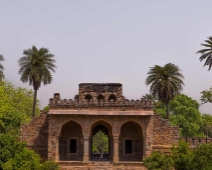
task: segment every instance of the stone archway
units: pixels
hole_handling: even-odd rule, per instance
[[[59,138],[59,160],[62,161],[82,161],[83,159],[83,147],[84,149],[83,142],[83,137],[82,128],[80,124],[72,120],[66,123],[62,126]]]
[[[142,129],[140,125],[139,124],[132,121],[128,121],[121,126],[121,131],[119,139],[119,160],[122,161],[142,161],[143,155],[143,140]]]
[[[90,160],[111,160],[112,156],[112,127],[107,122],[103,121],[97,121],[91,128],[90,145]],[[95,141],[98,140],[98,142]]]

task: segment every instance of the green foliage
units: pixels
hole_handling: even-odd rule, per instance
[[[21,142],[17,142],[17,137],[15,136],[13,136],[9,134],[0,134],[0,170],[1,170],[2,164],[6,163],[8,160],[14,157],[16,153],[18,153],[22,152],[25,146],[25,143]]]
[[[159,101],[154,103],[154,108],[153,109],[154,113],[160,114],[162,118],[166,119],[167,118],[166,113],[166,111],[165,104]]]
[[[49,161],[44,162],[42,167],[41,170],[59,170],[59,168],[58,164],[51,160]]]
[[[47,112],[49,112],[50,108],[50,106],[46,106],[46,108],[45,106],[43,110]]]
[[[107,135],[105,135],[100,129],[100,131],[96,133],[93,137],[92,142],[92,152],[95,153],[100,153],[100,157],[104,156],[103,155],[103,153],[108,153],[109,150],[108,145],[108,139]]]
[[[5,77],[3,72],[4,68],[2,64],[0,63],[0,76],[0,80],[1,82],[4,78]],[[2,61],[4,61],[4,59],[3,55],[0,54],[0,61],[1,62]]]
[[[40,156],[33,151],[28,149],[24,148],[22,152],[14,154],[16,155],[8,161],[2,165],[3,169],[4,170],[39,170],[41,169],[43,165],[42,165]]]
[[[175,126],[179,126],[181,130],[181,135],[184,137],[193,137],[202,136],[204,135],[200,129],[201,129],[201,120],[202,122],[201,114],[199,111],[199,105],[197,101],[183,94],[180,94],[176,96],[170,103],[169,110],[170,108],[170,121],[171,125]],[[165,115],[166,109],[164,104],[162,102],[158,102],[156,104],[155,102],[154,112],[160,114],[164,119]]]
[[[170,103],[171,117],[170,115],[171,124],[179,126],[181,128],[181,132],[182,136],[187,137],[194,137],[201,136],[200,130],[201,120],[201,114],[198,109],[199,107],[199,106],[198,102],[187,96],[183,94],[179,94],[181,95],[177,95]]]
[[[209,66],[208,70],[210,70],[212,65],[212,54],[211,56],[212,52],[212,38],[210,35],[207,40],[206,39],[204,44],[202,44],[200,45],[205,47],[205,49],[200,50],[196,53],[199,54],[201,54],[200,59],[199,57],[200,62],[204,60],[205,60],[204,66]]]
[[[180,93],[183,87],[184,83],[182,80],[184,77],[180,72],[181,71],[179,67],[171,63],[169,63],[162,67],[157,65],[153,66],[155,67],[150,67],[150,69],[147,74],[148,74],[148,77],[146,79],[146,85],[150,85],[150,92],[153,96],[156,100],[157,99],[166,105],[166,112],[168,120],[169,118],[169,103],[176,95]]]
[[[151,155],[144,160],[144,164],[148,169],[149,170],[172,170],[172,162],[173,164],[172,160],[169,155],[165,154],[163,154],[159,151],[154,151]]]
[[[51,71],[55,72],[56,65],[55,64],[54,55],[50,53],[48,49],[47,48],[43,48],[37,49],[36,46],[32,46],[32,48],[23,51],[24,56],[19,59],[18,62],[20,67],[19,72],[20,75],[21,73],[21,78],[20,80],[25,83],[29,81],[29,85],[32,85],[35,91],[34,96],[33,109],[32,114],[33,118],[35,115],[35,111],[37,96],[37,91],[40,87],[42,82],[44,85],[49,84],[52,82],[52,78]]]
[[[179,170],[212,170],[212,143],[198,145],[196,149],[190,149],[188,144],[184,141],[180,141],[177,146],[173,146],[170,151],[170,155],[164,154],[163,154],[159,151],[155,151],[148,157],[144,160],[144,164],[148,169],[149,170],[174,170],[172,169]]]
[[[200,145],[194,150],[193,151],[193,152],[188,163],[188,168],[191,170],[212,170],[212,143],[208,144],[204,144]]]
[[[183,141],[179,141],[179,143],[177,147],[175,145],[171,150],[171,157],[173,161],[173,166],[175,170],[192,170],[187,166],[189,165],[187,165],[192,154],[192,152],[189,148],[189,147],[188,143]]]
[[[203,114],[201,117],[201,130],[205,135],[207,137],[212,137],[212,116],[208,114]]]
[[[207,102],[212,103],[212,86],[209,90],[205,90],[200,93],[202,94],[200,99],[202,103],[209,103]]]
[[[24,88],[16,87],[11,83],[7,82],[0,82],[0,100],[1,98],[0,105],[0,133],[4,133],[8,132],[13,133],[11,132],[17,133],[18,130],[19,132],[20,126],[21,124],[26,123],[30,121],[32,109],[33,101],[33,92],[32,90],[28,90]],[[38,116],[39,112],[38,104],[37,103],[36,112],[36,116],[37,114]]]

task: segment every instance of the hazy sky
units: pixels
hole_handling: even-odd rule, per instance
[[[195,52],[202,48],[199,43],[203,43],[208,36],[212,36],[212,12],[211,8],[212,4],[212,0],[145,0],[46,0],[0,0],[0,54],[4,55],[6,61],[2,63],[5,67],[5,71],[6,79],[16,85],[32,89],[28,85],[20,82],[20,75],[18,75],[18,65],[17,61],[22,55],[24,49],[27,49],[35,45],[39,48],[44,47],[49,48],[50,52],[54,54],[57,61],[58,68],[53,76],[53,83],[44,87],[43,85],[38,92],[38,98],[41,103],[41,107],[47,106],[49,100],[55,92],[61,93],[61,97],[69,99],[78,93],[78,83],[84,83],[94,82],[103,83],[122,83],[124,96],[130,99],[137,99],[148,92],[150,88],[145,85],[145,81],[149,67],[156,65],[164,65],[170,62],[175,64],[180,67],[185,78],[185,85],[183,93],[199,101],[200,95],[200,91],[208,89],[212,86],[212,71],[209,72],[199,61],[199,56]],[[201,112],[212,114],[212,104],[208,104],[200,107]]]

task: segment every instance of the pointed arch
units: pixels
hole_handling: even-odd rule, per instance
[[[142,128],[137,122],[133,121],[128,121],[123,124],[122,123],[119,139],[120,143],[119,144],[119,155],[120,161],[141,161],[143,157],[143,137]]]
[[[90,145],[90,156],[91,160],[94,159],[111,159],[112,157],[112,151],[111,153],[112,147],[112,127],[108,122],[101,120],[100,120],[96,122],[91,126]],[[105,150],[104,148],[104,152],[102,149],[99,150],[99,153],[98,153],[95,151],[92,150],[98,145],[94,143],[96,143],[96,139],[98,139],[99,138],[95,135],[99,135],[101,134],[105,137],[101,137],[101,138],[98,143],[101,145],[99,145],[101,149],[103,147],[101,146],[108,148]],[[99,148],[98,146],[97,148]]]
[[[108,98],[109,103],[112,99],[115,104],[116,100],[116,96],[113,94],[111,94]]]
[[[85,98],[89,103],[92,98],[93,100],[93,97],[89,94],[88,93],[85,97]]]
[[[78,122],[71,120],[69,120],[69,121],[63,124],[60,131],[59,142],[59,160],[64,161],[82,161],[83,159],[83,153],[84,149],[83,140],[83,132],[82,127]]]
[[[101,94],[100,93],[97,97],[98,102],[100,103],[102,100],[104,102],[105,101],[105,97]]]

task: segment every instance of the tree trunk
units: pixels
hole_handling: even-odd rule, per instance
[[[103,158],[104,150],[102,150],[100,156],[100,158]]]
[[[169,119],[169,102],[166,102],[165,106],[166,104],[166,111],[167,119]]]
[[[34,91],[34,96],[33,109],[32,117],[35,117],[35,112],[36,106],[37,94],[37,90]]]

